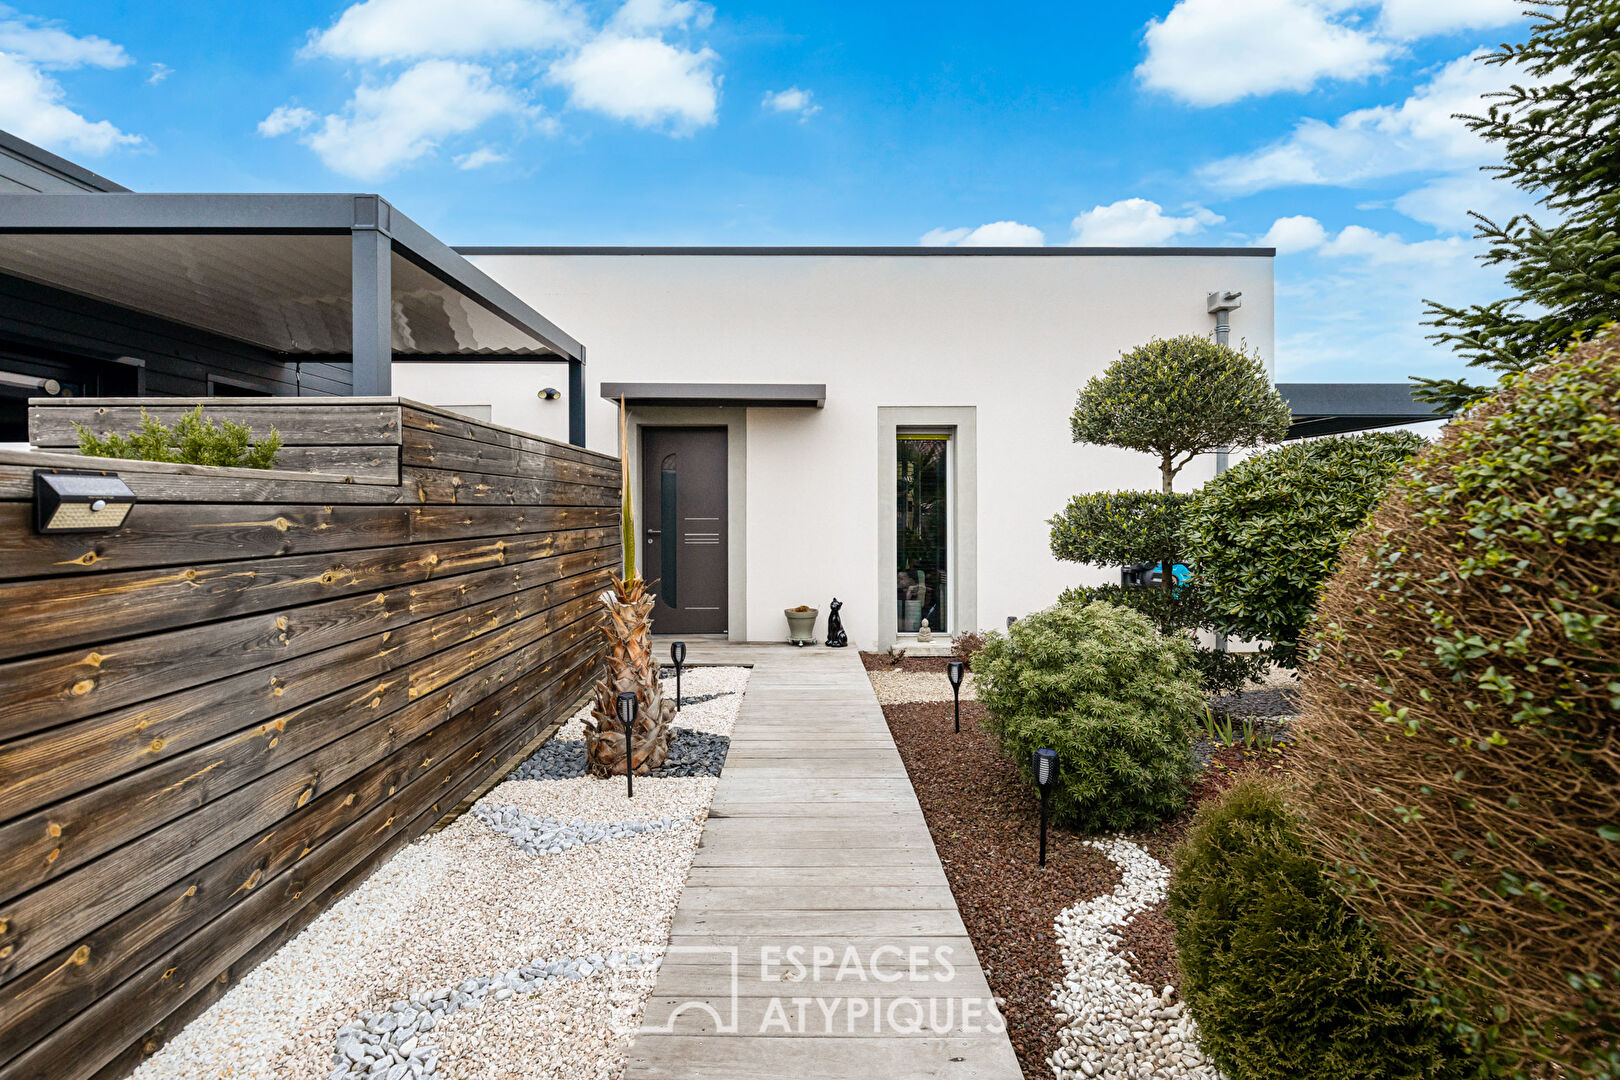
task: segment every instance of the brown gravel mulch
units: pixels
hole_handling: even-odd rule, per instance
[[[1038,799],[980,724],[985,708],[977,701],[962,702],[962,732],[953,733],[950,701],[884,705],[885,717],[910,776],[965,924],[1001,1008],[1026,1080],[1044,1080],[1052,1074],[1046,1059],[1058,1046],[1048,998],[1053,984],[1063,977],[1052,926],[1059,911],[1077,901],[1107,893],[1120,882],[1119,870],[1108,859],[1082,844],[1086,837],[1068,830],[1049,827],[1047,868],[1037,869]],[[1286,762],[1285,750],[1222,748],[1196,782],[1187,811],[1157,828],[1128,835],[1164,862],[1190,825],[1195,806],[1225,790],[1245,770],[1278,768]],[[1155,989],[1177,983],[1173,926],[1160,905],[1140,913],[1122,932],[1122,951],[1131,964],[1133,977]],[[908,658],[893,668],[887,655],[862,653],[867,670],[943,671],[946,658]]]

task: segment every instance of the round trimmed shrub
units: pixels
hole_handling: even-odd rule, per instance
[[[1212,624],[1232,635],[1274,642],[1274,657],[1292,666],[1299,637],[1308,623],[1319,594],[1336,567],[1341,546],[1364,523],[1402,464],[1427,443],[1421,436],[1407,432],[1376,432],[1291,443],[1243,461],[1204,485],[1186,507],[1183,534],[1196,581]]]
[[[1509,376],[1497,397],[1448,427],[1443,440],[1418,458],[1345,553],[1342,568],[1322,596],[1305,682],[1295,761],[1310,786],[1302,802],[1308,837],[1330,857],[1356,910],[1419,963],[1480,1050],[1517,1069],[1557,1060],[1566,1076],[1620,1076],[1620,540],[1620,334],[1559,356],[1530,375]]]
[[[1204,707],[1188,641],[1161,636],[1145,616],[1108,603],[1060,604],[1017,621],[1006,633],[992,632],[974,662],[977,692],[988,713],[985,724],[1033,785],[1030,759],[1034,750],[1045,746],[1057,751],[1061,763],[1051,800],[1054,820],[1090,831],[1130,829],[1172,816],[1183,807],[1194,765],[1190,736]]]
[[[1175,926],[1181,996],[1200,1029],[1199,1046],[1230,1080],[1294,1080],[1307,1076],[1340,1080],[1439,1080],[1470,1075],[1460,1046],[1410,986],[1373,929],[1351,910],[1301,843],[1296,816],[1278,783],[1251,779],[1238,782],[1220,800],[1202,805],[1187,836],[1175,853],[1167,910]]]
[[[1197,631],[1208,625],[1207,611],[1195,582],[1184,582],[1169,590],[1154,586],[1102,585],[1070,587],[1060,594],[1060,602],[1082,604],[1100,601],[1132,609],[1146,616],[1162,635],[1184,637],[1193,645],[1193,665],[1206,694],[1228,694],[1238,692],[1252,680],[1261,677],[1269,666],[1271,656],[1266,652],[1236,652],[1204,647],[1197,641]]]

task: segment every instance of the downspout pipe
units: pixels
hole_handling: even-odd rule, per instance
[[[1214,332],[1216,343],[1223,346],[1229,344],[1230,330],[1230,312],[1241,306],[1241,291],[1217,290],[1207,294],[1206,302],[1208,312],[1214,316],[1215,322]],[[1229,465],[1229,448],[1224,447],[1217,449],[1215,471],[1217,476],[1225,472]],[[1215,648],[1221,652],[1227,651],[1228,643],[1226,634],[1216,634]]]

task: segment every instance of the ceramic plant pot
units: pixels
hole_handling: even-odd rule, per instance
[[[797,646],[801,646],[815,643],[815,628],[819,613],[817,609],[812,608],[804,610],[785,609],[784,613],[788,621],[790,630],[789,642]]]

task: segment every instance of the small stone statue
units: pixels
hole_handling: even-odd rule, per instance
[[[928,621],[925,617],[921,621],[917,636],[918,643],[929,643],[932,639],[932,631]]]
[[[846,647],[848,643],[847,633],[843,627],[839,613],[842,603],[836,597],[831,600],[829,607],[828,628],[826,643],[827,647]]]

